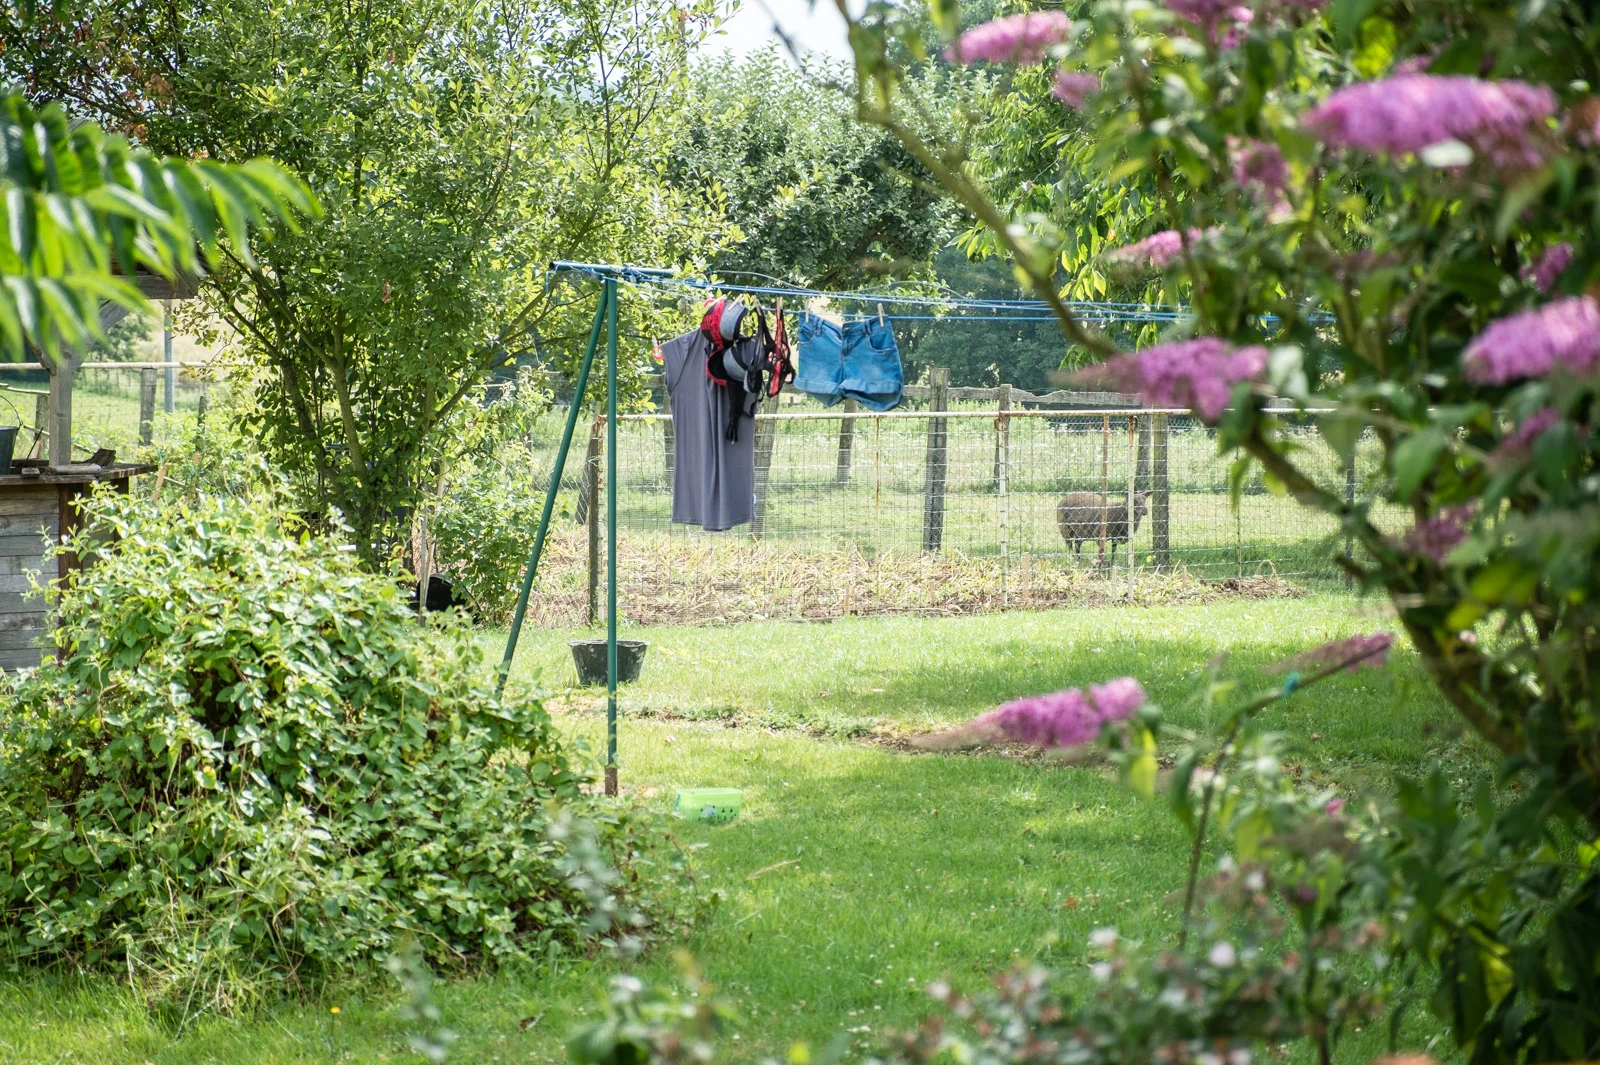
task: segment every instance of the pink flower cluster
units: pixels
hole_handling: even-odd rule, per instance
[[[1600,366],[1600,303],[1588,295],[1562,299],[1494,321],[1466,347],[1461,360],[1467,380],[1482,384],[1498,385],[1516,380],[1544,376],[1559,368],[1573,374],[1586,374]]]
[[[1548,247],[1539,256],[1523,270],[1523,277],[1531,281],[1540,292],[1547,294],[1551,292],[1560,276],[1572,262],[1574,255],[1572,244],[1562,242]]]
[[[1277,664],[1271,671],[1279,673],[1331,667],[1343,664],[1348,672],[1355,672],[1364,667],[1380,667],[1386,664],[1388,654],[1395,640],[1391,633],[1376,633],[1369,635],[1359,635],[1311,649]]]
[[[1099,77],[1093,74],[1079,72],[1059,71],[1052,89],[1052,95],[1074,109],[1082,108],[1088,97],[1099,90],[1101,83]]]
[[[1530,416],[1504,438],[1492,455],[1495,460],[1503,462],[1514,461],[1525,457],[1531,453],[1538,438],[1563,420],[1560,411],[1553,407],[1547,407]]]
[[[1278,145],[1269,142],[1239,138],[1229,138],[1229,148],[1235,152],[1234,178],[1236,182],[1250,191],[1261,205],[1273,211],[1281,211],[1288,207],[1286,192],[1289,181],[1289,168]]]
[[[1147,265],[1162,270],[1183,252],[1185,235],[1176,230],[1167,230],[1155,233],[1137,242],[1103,253],[1102,259],[1111,264]],[[1187,242],[1192,245],[1204,239],[1210,233],[1197,229],[1190,229],[1187,233]]]
[[[1255,380],[1267,369],[1268,351],[1260,346],[1236,348],[1224,340],[1207,337],[1163,344],[1135,354],[1117,356],[1085,372],[1084,376],[1109,383],[1123,391],[1138,392],[1147,404],[1157,407],[1184,407],[1197,411],[1206,422],[1215,422],[1226,408],[1235,383]]]
[[[1403,542],[1404,549],[1410,554],[1430,560],[1441,567],[1449,554],[1467,538],[1466,524],[1477,514],[1478,504],[1474,502],[1446,508],[1435,515],[1416,524],[1407,533]]]
[[[963,63],[982,61],[1031,64],[1040,62],[1052,48],[1067,41],[1072,31],[1071,19],[1062,11],[1026,13],[999,18],[964,32],[945,53],[947,60]]]
[[[977,719],[973,724],[980,731],[996,731],[1007,739],[1049,749],[1076,747],[1095,740],[1104,724],[1126,719],[1146,701],[1147,695],[1135,679],[1124,677],[1090,688],[1087,694],[1078,688],[1012,701]]]
[[[1465,76],[1412,73],[1351,85],[1336,91],[1304,116],[1301,125],[1328,145],[1381,153],[1410,154],[1451,139],[1464,142],[1499,168],[1532,168],[1543,164],[1547,145],[1537,135],[1539,127],[1556,112],[1557,98],[1548,87],[1510,80],[1488,81]]]

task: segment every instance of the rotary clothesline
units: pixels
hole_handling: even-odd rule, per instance
[[[678,276],[668,269],[559,261],[550,265],[546,285],[550,288],[564,273],[601,282],[602,290],[578,374],[541,515],[498,674],[498,688],[503,691],[513,661],[577,423],[580,407],[603,330],[606,336],[607,404],[606,431],[607,628],[607,757],[604,784],[608,795],[617,794],[617,513],[618,287],[624,284],[638,290],[700,298],[709,292],[775,297],[802,302],[816,298],[861,304],[917,308],[924,313],[884,315],[885,319],[962,322],[983,321],[1054,321],[1050,305],[1041,300],[1014,300],[884,292],[834,292],[797,286],[732,284]],[[1077,301],[1066,303],[1075,315],[1093,323],[1177,323],[1189,317],[1185,308],[1135,303]],[[958,310],[988,313],[939,314],[927,310]],[[1277,320],[1271,316],[1262,317],[1263,325]],[[1326,320],[1326,315],[1316,314],[1311,320]]]
[[[986,298],[888,292],[843,292],[788,285],[753,285],[676,276],[668,272],[635,267],[559,262],[551,265],[551,277],[567,272],[596,280],[613,279],[634,289],[697,297],[711,292],[782,298],[793,301],[818,299],[889,306],[984,312],[990,314],[885,314],[891,320],[950,321],[1056,321],[1049,304],[1043,300]],[[1181,322],[1188,314],[1183,307],[1111,301],[1067,301],[1066,306],[1081,319],[1102,323],[1129,322]],[[861,318],[876,317],[871,314],[860,314]]]

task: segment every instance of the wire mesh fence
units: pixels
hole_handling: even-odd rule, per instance
[[[166,369],[140,365],[111,365],[90,362],[76,372],[73,385],[73,429],[75,453],[86,457],[102,447],[127,452],[147,433],[158,439],[167,413],[168,376]],[[18,456],[34,450],[42,452],[47,438],[49,375],[42,367],[5,364],[0,375],[0,424],[20,424]],[[173,367],[171,412],[179,415],[196,411],[212,386],[211,371],[202,367]]]
[[[1137,602],[1229,592],[1292,594],[1299,588],[1342,585],[1337,556],[1346,550],[1333,520],[1272,491],[1255,470],[1243,480],[1236,507],[1229,487],[1234,455],[1218,454],[1215,433],[1187,413],[1118,407],[1095,410],[1012,409],[971,401],[876,415],[802,401],[763,413],[757,421],[755,522],[729,532],[711,533],[670,523],[673,483],[672,420],[667,414],[624,416],[618,429],[619,597],[631,621],[695,621],[919,611],[954,612],[1131,598]],[[592,542],[574,529],[555,549],[541,582],[539,613],[554,624],[591,617],[587,585]],[[1302,466],[1350,498],[1374,479],[1381,457],[1375,441],[1363,440],[1349,465],[1324,441],[1310,420],[1284,415]],[[586,484],[581,458],[570,463],[563,484],[581,524],[600,495]],[[1374,513],[1380,524],[1401,527],[1405,517],[1378,504]]]

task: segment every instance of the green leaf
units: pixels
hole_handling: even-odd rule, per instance
[[[1126,781],[1135,793],[1146,799],[1153,798],[1158,769],[1156,740],[1148,728],[1136,726],[1132,742],[1136,748],[1136,753],[1127,764]]]
[[[960,9],[959,0],[931,0],[930,13],[935,29],[946,40],[953,40],[960,27]]]
[[[1423,482],[1434,470],[1447,445],[1446,435],[1440,430],[1429,428],[1408,437],[1396,447],[1393,454],[1394,499],[1403,504],[1409,501]]]

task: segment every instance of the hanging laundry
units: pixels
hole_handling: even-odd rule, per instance
[[[798,332],[799,364],[794,385],[829,408],[845,399],[854,399],[868,411],[883,412],[898,406],[903,396],[904,378],[897,343],[891,326],[882,315],[836,324],[810,311],[800,316]]]
[[[703,333],[696,329],[662,345],[666,386],[670,395],[674,426],[673,523],[697,525],[708,531],[724,531],[754,520],[754,456],[755,432],[750,427],[730,439],[728,425],[737,423],[745,399],[743,389],[733,390],[717,382],[709,375],[707,342]],[[735,362],[746,366],[759,353],[759,339],[736,340]]]

